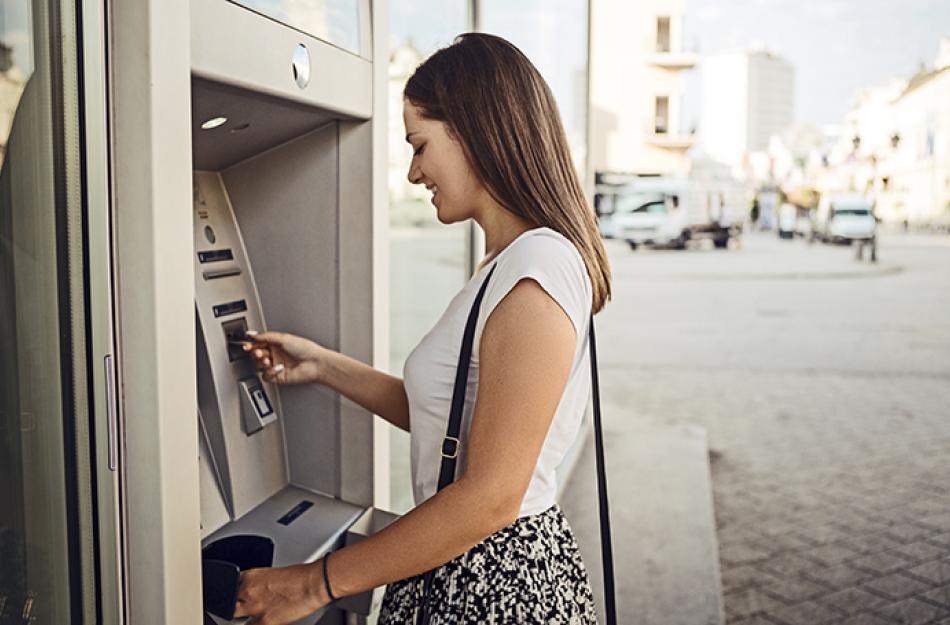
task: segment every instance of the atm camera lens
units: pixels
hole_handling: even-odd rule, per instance
[[[206,225],[204,228],[204,232],[205,236],[209,243],[214,244],[216,240],[215,234],[211,226]]]

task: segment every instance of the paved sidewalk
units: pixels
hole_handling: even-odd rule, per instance
[[[616,590],[619,622],[641,625],[720,625],[724,622],[706,431],[696,426],[651,426],[632,418],[622,406],[605,404],[604,409],[614,417],[605,434]],[[593,441],[591,436],[559,501],[574,530],[591,579],[600,618],[604,623],[602,563],[597,488]]]
[[[618,427],[610,419],[634,417],[646,424],[698,424],[708,431],[726,618],[729,625],[950,624],[950,248],[944,239],[882,237],[880,265],[855,264],[849,249],[777,241],[764,235],[747,239],[745,250],[633,253],[614,243],[609,248],[616,278],[616,299],[598,320],[604,395],[627,408],[624,415],[605,413],[609,429]]]

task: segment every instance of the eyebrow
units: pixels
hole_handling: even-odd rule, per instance
[[[415,132],[411,132],[406,135],[405,140],[408,142],[410,142],[410,137],[411,137],[416,134],[419,134]]]

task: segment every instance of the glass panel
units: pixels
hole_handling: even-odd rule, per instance
[[[65,198],[69,198],[66,145],[71,145],[69,168],[78,162],[78,144],[65,138],[78,136],[78,112],[65,119],[62,111],[76,98],[76,75],[65,76],[60,55],[71,55],[70,66],[75,67],[75,50],[67,50],[76,33],[49,32],[50,25],[66,19],[56,3],[42,0],[5,0],[0,6],[0,346],[0,491],[0,622],[65,624],[81,621],[81,561],[77,555],[79,528],[77,512],[75,423],[85,415],[72,402],[72,387],[82,387],[84,372],[72,368],[71,321],[81,317],[82,297],[73,300],[67,277],[70,270],[83,272],[67,260],[67,242],[77,232],[68,226]]]
[[[402,112],[402,94],[406,81],[419,63],[438,48],[451,43],[455,36],[470,29],[467,1],[428,0],[418,1],[396,0],[390,6],[391,45],[389,91],[389,178],[391,245],[391,335],[390,371],[401,376],[405,359],[422,337],[434,324],[466,280],[466,241],[468,226],[464,222],[447,226],[438,222],[429,194],[424,188],[409,183],[406,178],[412,154],[410,146],[406,143]],[[408,434],[393,428],[391,440],[391,504],[393,511],[404,512],[412,507]]]
[[[483,0],[482,5],[482,31],[504,37],[520,48],[535,65],[550,87],[558,105],[574,161],[582,181],[586,172],[587,132],[588,0],[522,0],[516,3],[502,0]]]
[[[359,0],[230,0],[233,2],[308,34],[356,54],[360,53],[359,28]]]

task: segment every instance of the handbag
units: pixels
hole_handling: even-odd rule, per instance
[[[617,625],[613,562],[601,418],[596,346],[593,318],[591,313],[589,327],[590,362],[591,366],[596,466],[598,489],[601,547],[604,578],[606,625]],[[454,482],[458,453],[460,445],[459,437],[474,336],[481,302],[495,268],[493,265],[477,294],[467,319],[455,380],[450,413],[446,433],[441,446],[441,464],[437,492]],[[428,625],[431,615],[431,588],[436,569],[425,572],[421,610],[417,611],[416,625]]]

